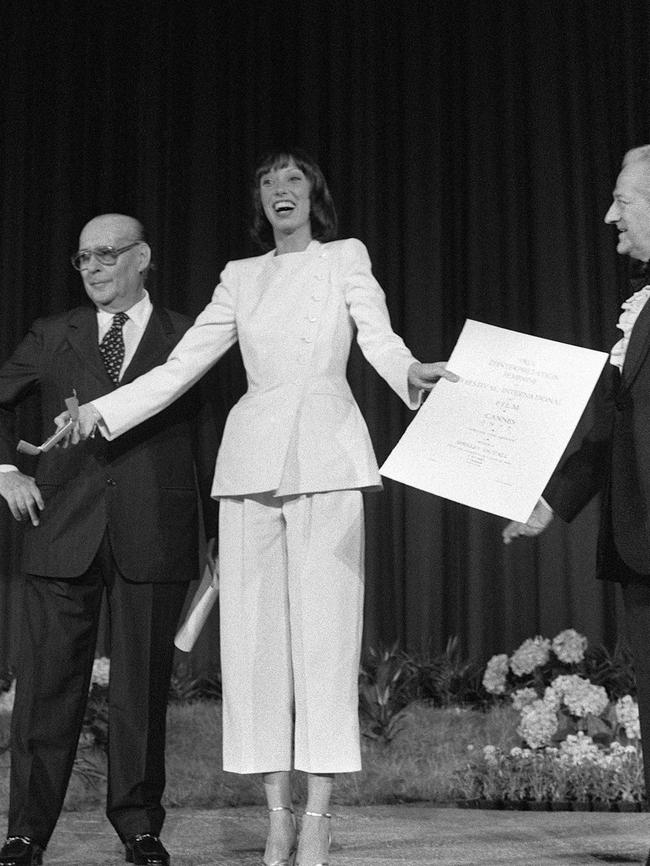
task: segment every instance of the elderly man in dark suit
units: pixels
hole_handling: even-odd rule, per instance
[[[650,276],[640,281],[635,292],[624,304],[618,325],[623,335],[613,348],[601,381],[602,386],[594,424],[577,450],[566,459],[554,474],[527,524],[512,522],[505,527],[503,534],[506,544],[519,535],[536,535],[546,527],[555,513],[569,522],[598,491],[603,495],[598,546],[598,577],[621,582],[628,630],[635,664],[642,742],[650,745],[650,474],[650,302]],[[644,263],[650,262],[650,144],[626,153],[605,221],[618,229],[618,252]],[[645,763],[646,792],[650,797],[650,753]],[[650,853],[645,865],[650,866]]]
[[[144,286],[152,255],[139,222],[131,217],[109,213],[92,220],[84,227],[73,263],[80,272],[91,305],[36,321],[13,355],[0,368],[0,492],[16,520],[25,520],[23,567],[25,573],[23,619],[11,737],[12,759],[8,838],[0,852],[0,866],[39,865],[63,804],[80,733],[93,664],[102,596],[106,592],[110,627],[109,769],[107,815],[125,846],[126,862],[156,866],[169,863],[169,856],[158,837],[165,817],[161,801],[165,781],[164,758],[166,709],[173,654],[173,638],[189,582],[198,575],[198,485],[201,489],[206,530],[212,537],[216,516],[209,492],[217,442],[215,418],[195,389],[160,415],[111,444],[98,436],[73,449],[55,448],[39,455],[34,478],[15,467],[15,410],[27,395],[38,391],[45,430],[71,394],[84,402],[104,394],[164,361],[192,320],[153,304]]]

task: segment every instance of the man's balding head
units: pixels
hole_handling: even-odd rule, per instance
[[[143,225],[135,218],[121,214],[110,213],[95,217],[84,226],[79,239],[79,253],[86,253],[80,261],[80,271],[88,296],[98,308],[110,312],[126,311],[144,297],[144,282],[151,259],[151,251],[144,239]],[[111,249],[117,252],[114,263],[110,264],[101,261],[101,251],[110,253]]]

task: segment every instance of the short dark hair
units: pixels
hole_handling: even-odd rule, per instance
[[[305,175],[310,183],[310,215],[312,238],[324,242],[334,240],[337,235],[337,217],[333,201],[323,174],[317,163],[304,151],[298,148],[270,151],[259,162],[253,174],[252,189],[252,207],[251,236],[263,249],[269,250],[275,247],[272,228],[263,210],[260,194],[260,181],[263,176],[274,169],[283,168],[293,162]]]

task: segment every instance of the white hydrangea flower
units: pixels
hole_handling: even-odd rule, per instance
[[[572,715],[583,717],[588,714],[599,715],[605,710],[609,702],[608,696],[604,687],[592,684],[589,680],[577,675],[560,675],[553,680],[552,686],[562,697],[563,703]]]
[[[565,692],[568,690],[574,689],[578,680],[582,680],[583,678],[576,674],[560,674],[552,682],[549,688],[550,688],[563,699]]]
[[[506,686],[506,677],[508,670],[508,656],[505,654],[499,654],[494,656],[488,661],[482,682],[486,691],[492,694],[504,694]]]
[[[108,686],[110,674],[110,658],[102,657],[94,660],[91,678],[91,682],[100,686]]]
[[[565,704],[572,714],[578,716],[585,716],[589,714],[598,716],[605,711],[609,703],[609,699],[606,689],[602,686],[589,683],[581,689],[580,694],[565,694]]]
[[[531,748],[538,748],[550,744],[553,736],[557,732],[558,722],[557,713],[554,707],[544,700],[539,699],[534,702],[523,707],[521,714],[521,721],[516,732],[526,741]]]
[[[564,741],[559,745],[560,756],[564,758],[570,763],[574,765],[579,765],[588,761],[594,763],[599,763],[603,753],[595,743],[591,737],[581,731],[576,734],[568,735]]]
[[[513,673],[518,676],[525,674],[530,674],[537,667],[546,663],[549,657],[551,644],[549,639],[538,636],[534,638],[525,640],[513,654],[510,660],[510,667]]]
[[[513,693],[512,698],[512,705],[517,711],[521,711],[524,707],[539,699],[535,689],[529,687],[520,689]]]
[[[575,735],[569,735],[561,745],[557,757],[558,762],[567,766],[574,766],[585,765],[600,768],[610,773],[622,770],[627,763],[638,761],[640,757],[638,748],[634,745],[623,746],[615,740],[607,749],[600,748],[591,738],[583,732],[579,732]],[[547,748],[546,753],[552,751]]]
[[[639,711],[637,702],[628,694],[617,701],[615,707],[616,720],[625,728],[626,736],[630,739],[640,739]]]
[[[488,764],[494,765],[498,763],[498,749],[493,745],[486,745],[483,749],[483,754],[484,758]]]
[[[577,663],[583,660],[588,641],[587,638],[581,635],[573,629],[566,629],[558,634],[552,641],[552,647],[553,651],[560,661],[567,663]]]
[[[559,710],[562,702],[563,693],[554,688],[553,684],[546,687],[543,697],[544,702],[550,706],[555,710]]]

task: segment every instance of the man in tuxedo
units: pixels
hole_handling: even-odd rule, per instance
[[[165,781],[164,757],[166,710],[173,655],[173,639],[189,581],[198,576],[198,485],[207,534],[212,538],[217,517],[209,493],[217,445],[215,414],[196,388],[151,421],[111,444],[99,436],[71,449],[56,447],[39,455],[34,477],[16,468],[15,411],[29,394],[38,392],[45,431],[71,395],[86,403],[163,362],[191,324],[191,319],[153,304],[144,286],[152,255],[140,223],[131,217],[110,213],[91,220],[83,229],[74,262],[92,304],[36,321],[13,355],[0,368],[0,492],[15,519],[25,521],[23,558],[24,600],[11,738],[12,758],[8,837],[0,852],[0,866],[39,865],[61,810],[75,756],[92,672],[102,597],[107,596],[111,665],[110,676],[107,815],[124,844],[127,862],[157,866],[170,863],[159,837],[165,814],[161,802]]]
[[[597,563],[598,577],[621,582],[627,626],[635,664],[642,742],[650,745],[650,547],[650,302],[650,276],[637,281],[636,291],[625,303],[617,326],[624,333],[612,350],[601,380],[596,407],[595,422],[576,451],[560,464],[526,524],[511,522],[504,528],[503,537],[506,544],[519,535],[537,535],[549,524],[555,513],[570,522],[596,493],[603,493]],[[613,194],[613,200],[604,220],[618,230],[617,252],[643,263],[650,261],[650,144],[627,151]],[[650,798],[650,755],[645,762],[646,793]],[[650,866],[650,853],[645,865]]]

